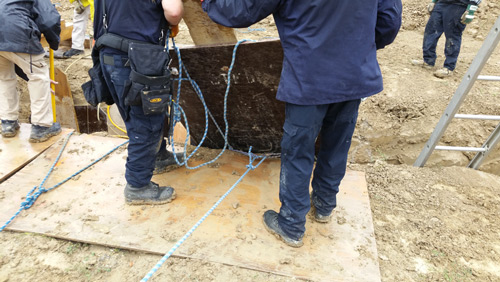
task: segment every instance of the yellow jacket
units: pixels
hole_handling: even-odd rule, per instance
[[[80,1],[84,7],[86,7],[90,5],[90,13],[91,19],[93,22],[94,14],[94,0],[80,0]],[[70,3],[72,3],[76,0],[69,0]]]

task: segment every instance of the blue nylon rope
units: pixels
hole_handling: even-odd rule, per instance
[[[52,190],[58,187],[90,167],[104,158],[113,152],[120,147],[129,142],[129,140],[117,146],[110,151],[94,161],[85,167],[81,169],[67,178],[48,189],[44,188],[44,184],[52,172],[55,166],[59,160],[70,138],[74,134],[72,133],[68,134],[60,151],[56,159],[49,170],[47,174],[40,184],[32,189],[28,193],[25,200],[21,203],[20,208],[0,229],[0,233],[19,215],[22,210],[29,209],[33,205],[40,195],[44,193]],[[38,188],[38,191],[34,191]]]
[[[237,42],[233,50],[231,63],[227,75],[228,79],[224,97],[224,111],[223,118],[224,116],[225,129],[224,134],[216,122],[209,110],[204,99],[202,92],[198,85],[190,76],[184,64],[183,64],[179,48],[175,45],[175,41],[172,37],[173,47],[178,57],[179,67],[179,78],[174,80],[178,80],[177,96],[173,105],[174,117],[172,122],[174,127],[181,119],[181,115],[185,122],[187,134],[184,144],[184,161],[180,162],[175,154],[175,150],[173,136],[170,137],[170,143],[172,146],[173,154],[177,164],[193,170],[205,166],[214,162],[225,152],[226,148],[232,149],[228,141],[228,132],[227,109],[227,100],[231,84],[231,76],[236,57],[236,52],[240,44],[249,41],[254,42],[254,40],[249,40],[245,39]],[[182,81],[189,81],[203,105],[205,117],[205,130],[200,142],[190,155],[187,157],[187,145],[190,135],[190,131],[188,122],[185,113],[179,104],[180,98]],[[188,161],[198,150],[202,145],[206,138],[208,133],[208,114],[212,118],[217,128],[224,138],[224,145],[222,150],[215,158],[210,161],[206,162],[194,167],[188,166]],[[184,79],[183,72],[187,75]]]
[[[249,155],[249,163],[245,172],[229,190],[213,205],[211,209],[207,211],[203,217],[169,250],[158,262],[144,277],[140,282],[145,282],[149,280],[158,270],[165,262],[180,246],[200,225],[217,207],[232,191],[242,180],[250,170],[253,170],[259,166],[267,157],[263,157],[257,165],[253,166],[253,161],[258,158],[262,158],[260,156],[256,156],[251,153],[251,148],[250,146]]]
[[[196,82],[192,80],[185,66],[182,62],[180,51],[175,44],[175,40],[172,38],[174,48],[178,57],[179,65],[179,74],[178,83],[177,96],[173,106],[174,113],[173,126],[179,121],[181,114],[184,119],[187,132],[187,136],[184,145],[184,160],[181,164],[177,158],[175,151],[173,137],[170,137],[174,157],[178,165],[183,165],[189,169],[196,169],[214,162],[222,155],[228,146],[232,149],[228,142],[227,100],[231,84],[231,75],[234,65],[238,46],[245,41],[255,41],[253,40],[242,40],[238,41],[233,50],[231,63],[228,72],[228,76],[227,85],[224,97],[224,114],[225,132],[223,133],[211,114],[204,100],[203,94]],[[189,139],[189,125],[185,113],[179,104],[181,89],[181,83],[185,80],[189,81],[198,96],[204,107],[205,115],[205,132],[200,142],[193,152],[187,158],[186,154],[187,148],[187,143]],[[251,153],[252,148],[251,146],[248,153],[249,159],[249,163],[246,171],[238,180],[186,234],[167,252],[140,282],[146,282],[152,277],[163,264],[198,227],[215,209],[240,182],[248,172],[258,167],[268,156],[257,156]],[[194,167],[190,167],[187,162],[196,152],[201,146],[207,136],[208,128],[208,113],[209,113],[217,128],[224,138],[224,146],[221,152],[213,160]],[[262,158],[256,166],[253,166],[254,159]],[[186,73],[186,78],[181,77],[184,70]]]

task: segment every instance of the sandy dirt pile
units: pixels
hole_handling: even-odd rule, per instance
[[[423,32],[428,15],[425,9],[426,1],[404,0],[403,27],[395,43],[378,52],[386,90],[362,103],[349,159],[349,168],[365,172],[370,196],[382,281],[500,281],[500,157],[498,147],[478,171],[464,168],[475,154],[459,152],[435,152],[424,169],[412,166],[495,21],[500,14],[500,1],[486,0],[482,2],[476,18],[466,29],[456,70],[452,77],[445,79],[434,78],[431,71],[410,65],[411,59],[421,58]],[[159,260],[158,256],[65,241],[37,235],[2,232],[0,236],[0,282],[33,280],[48,281],[137,281]],[[157,275],[157,280],[200,281],[291,281],[287,278],[229,266],[188,259],[170,258]],[[493,121],[457,121],[453,121],[442,140],[443,145],[480,147],[498,123]],[[500,84],[493,82],[477,82],[459,112],[470,114],[500,115]],[[80,59],[57,60],[55,64],[67,73],[76,104],[84,104],[80,86],[87,78],[87,71],[91,64],[89,57]],[[261,39],[278,36],[271,17],[254,26],[258,31],[242,29],[236,31],[239,38]],[[483,71],[485,75],[500,75],[500,48],[496,49]],[[19,87],[23,98],[23,121],[27,121],[29,114],[29,102],[25,84]],[[58,2],[58,9],[67,21],[72,20],[72,7],[66,2]],[[177,39],[180,44],[191,44],[186,25],[181,25],[181,32]],[[438,46],[438,67],[443,64],[444,37]]]

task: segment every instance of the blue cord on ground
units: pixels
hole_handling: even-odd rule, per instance
[[[250,170],[253,170],[259,166],[267,157],[263,157],[258,164],[254,166],[253,161],[258,158],[262,158],[260,156],[256,156],[251,153],[251,147],[249,153],[250,158],[249,163],[245,172],[229,190],[214,204],[210,210],[205,213],[205,214],[190,230],[167,252],[141,281],[141,282],[145,282],[149,280],[158,270],[165,262],[180,246],[199,226],[217,207],[232,191],[242,180]]]
[[[0,226],[0,232],[4,230],[20,213],[22,210],[29,209],[33,205],[40,195],[44,193],[52,190],[58,187],[79,174],[101,160],[113,152],[120,147],[129,142],[127,141],[117,146],[110,151],[94,161],[85,167],[81,169],[72,175],[50,188],[44,188],[44,184],[52,172],[55,166],[59,160],[69,140],[73,133],[72,131],[66,138],[62,147],[56,159],[49,170],[47,174],[40,184],[32,189],[28,193],[25,200],[21,203],[20,208],[1,228]],[[34,191],[38,188],[38,191]]]

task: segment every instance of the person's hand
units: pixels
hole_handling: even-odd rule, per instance
[[[429,14],[432,13],[433,10],[435,6],[435,2],[430,2],[427,6],[427,10]]]
[[[469,24],[474,18],[474,14],[478,7],[475,5],[468,5],[467,9],[463,14],[461,18],[461,23],[464,24]]]
[[[175,37],[178,33],[179,32],[179,28],[178,25],[173,25],[175,26],[170,26],[170,38],[171,38]]]
[[[50,84],[56,85],[59,83],[55,81],[53,81],[55,80],[50,79]],[[52,88],[51,86],[50,91],[52,94],[55,94],[55,92]]]

